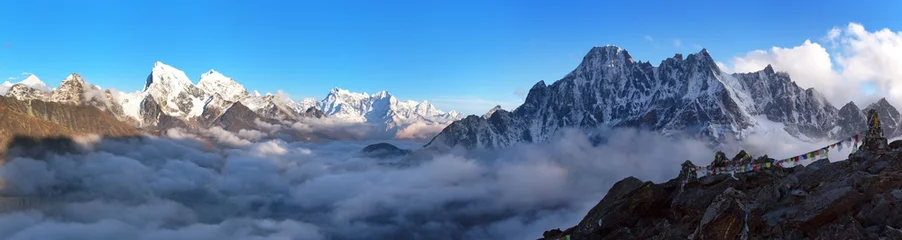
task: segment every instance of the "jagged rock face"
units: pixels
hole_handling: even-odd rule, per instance
[[[738,181],[727,175],[716,175],[690,181],[681,189],[682,178],[659,184],[648,183],[636,188],[638,180],[629,178],[615,184],[606,196],[575,227],[562,231],[548,231],[544,239],[553,239],[569,234],[574,239],[730,239],[742,239],[744,235],[752,239],[897,239],[901,232],[895,227],[902,223],[902,165],[902,151],[892,151],[882,154],[860,151],[850,156],[849,160],[833,162],[823,159],[804,167],[786,168],[772,168],[737,175]]]
[[[304,112],[303,116],[305,117],[312,118],[319,118],[317,119],[325,118],[326,116],[324,112],[315,107],[310,107]]]
[[[491,109],[485,114],[481,117],[488,120],[495,112],[499,110],[503,110],[501,106],[499,105],[497,105]]]
[[[239,131],[243,129],[247,130],[258,129],[258,126],[255,122],[263,119],[256,113],[239,102],[235,102],[221,115],[213,121],[212,125],[221,127],[226,130],[231,131]]]
[[[427,146],[446,145],[450,147],[460,145],[479,148],[502,148],[521,141],[545,141],[561,128],[595,129],[599,127],[634,127],[652,130],[667,135],[682,134],[718,140],[767,127],[768,121],[783,124],[787,133],[800,138],[821,139],[835,139],[847,137],[862,130],[859,114],[844,116],[819,93],[813,89],[803,89],[794,83],[786,73],[775,72],[771,66],[754,73],[726,74],[720,70],[706,50],[684,57],[679,54],[665,60],[656,68],[647,62],[635,62],[627,51],[613,46],[592,48],[577,68],[560,80],[548,86],[542,80],[531,88],[524,103],[512,112],[505,122],[489,123],[492,117],[470,118],[454,122],[431,141]],[[895,109],[887,103],[886,110],[891,117]],[[898,126],[899,121],[892,121],[894,126]],[[855,109],[854,104],[846,111]]]
[[[523,105],[514,110],[510,118],[513,122],[503,124],[512,129],[524,129],[511,124],[521,123],[526,127],[524,132],[489,132],[497,138],[509,138],[502,141],[483,141],[490,143],[502,143],[485,145],[466,143],[488,148],[506,147],[518,141],[509,137],[539,141],[547,140],[557,130],[566,127],[585,128],[631,126],[653,129],[667,133],[686,132],[695,135],[720,136],[753,125],[752,119],[745,106],[749,105],[750,99],[735,97],[737,90],[726,87],[723,81],[729,77],[720,71],[706,51],[690,55],[684,60],[681,55],[666,60],[657,68],[646,62],[635,62],[627,51],[615,47],[607,46],[593,48],[574,71],[550,86],[541,81],[531,88]],[[462,136],[471,131],[459,127],[448,127],[430,144],[435,144],[437,139],[457,141],[476,140],[477,136]],[[449,131],[453,129],[464,130],[463,132]],[[488,119],[474,121],[491,121]]]
[[[233,102],[225,100],[222,96],[217,93],[208,98],[205,103],[203,112],[199,121],[205,126],[209,126],[216,119],[230,106],[234,103]]]
[[[160,105],[156,102],[152,96],[146,96],[141,103],[141,118],[143,121],[140,127],[151,130],[162,130],[179,127],[184,128],[188,127],[188,124],[178,118],[170,116],[163,112]]]
[[[293,109],[289,106],[289,102],[274,95],[266,95],[262,100],[265,104],[260,107],[256,110],[256,113],[265,118],[279,120],[298,120],[299,118],[298,114],[292,110]]]
[[[774,71],[769,64],[764,70],[754,73],[736,74],[732,75],[743,85],[739,90],[744,90],[751,98],[755,104],[755,108],[751,112],[756,115],[762,115],[771,121],[786,124],[788,133],[800,133],[811,138],[841,138],[847,135],[838,135],[834,129],[838,120],[838,110],[833,106],[819,93],[812,89],[803,89],[793,82],[788,74]]]
[[[839,133],[842,136],[851,136],[855,134],[859,133],[867,129],[866,118],[864,111],[860,109],[853,103],[849,102],[840,109],[837,114],[839,118],[837,122],[837,126],[841,128],[843,131]]]
[[[72,74],[61,82],[60,87],[53,92],[52,100],[56,102],[69,103],[79,105],[84,104],[88,101],[87,92],[99,91],[99,89],[92,85],[88,84],[77,74]]]
[[[6,96],[14,98],[18,100],[24,101],[33,100],[41,100],[45,101],[50,98],[50,94],[41,90],[36,89],[28,86],[24,84],[19,83],[11,86],[7,91]]]
[[[122,107],[115,99],[111,91],[106,89],[102,91],[97,86],[87,83],[79,74],[71,74],[61,82],[60,87],[53,91],[51,98],[53,102],[67,103],[69,104],[94,106],[111,114],[121,120],[125,120],[130,117],[124,114]]]
[[[441,133],[450,132],[458,133],[456,138],[446,134],[440,134],[434,138],[427,146],[443,147],[462,146],[469,149],[478,148],[485,146],[510,146],[518,142],[533,142],[526,123],[511,112],[501,110],[495,112],[489,119],[485,119],[472,115],[455,122],[444,129]],[[501,135],[504,134],[519,134],[521,135]],[[432,145],[436,142],[439,142],[443,144]]]
[[[177,69],[157,61],[154,66],[152,72],[148,75],[143,92],[153,97],[165,114],[183,118],[190,118],[199,116],[202,112],[203,104],[206,97],[204,92],[190,81],[185,73]]]

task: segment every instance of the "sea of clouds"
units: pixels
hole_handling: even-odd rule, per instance
[[[41,203],[29,208],[6,212],[0,215],[0,239],[423,239],[536,239],[546,230],[573,226],[598,202],[615,182],[632,175],[644,181],[664,182],[676,176],[683,161],[691,159],[698,164],[708,164],[714,153],[704,142],[688,139],[677,139],[634,129],[617,129],[603,132],[604,143],[595,144],[580,130],[563,130],[550,141],[538,144],[523,144],[497,151],[454,151],[438,153],[420,149],[422,142],[390,141],[395,146],[416,151],[407,157],[367,158],[359,150],[377,141],[294,142],[271,137],[260,131],[231,132],[213,128],[198,132],[173,129],[158,137],[119,139],[81,138],[77,140],[82,152],[33,156],[11,156],[0,169],[3,196],[18,196]],[[747,142],[760,148],[769,145],[780,151],[813,148],[821,143],[792,144],[790,140],[774,140],[782,136],[767,135]],[[756,156],[762,151],[746,148]]]

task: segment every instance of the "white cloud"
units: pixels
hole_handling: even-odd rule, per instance
[[[858,89],[853,82],[845,81],[835,69],[830,55],[824,47],[807,39],[802,45],[790,48],[773,47],[768,51],[760,50],[752,51],[743,56],[734,58],[732,71],[742,73],[760,71],[770,63],[776,71],[783,71],[789,73],[790,77],[802,88],[808,88],[812,87],[823,94],[835,104],[845,103],[860,96],[856,93],[851,95],[847,89]]]
[[[680,46],[681,48],[682,44],[680,40],[679,39],[675,39],[673,43],[675,47],[679,48]]]
[[[430,140],[443,130],[447,125],[441,124],[436,124],[421,122],[417,122],[401,127],[395,134],[395,139],[412,140]]]
[[[652,42],[655,40],[649,35],[645,35],[644,38],[646,41]]]
[[[20,75],[24,77],[26,77],[32,75],[33,75],[33,73],[27,72],[22,72]]]
[[[851,23],[845,28],[831,28],[822,39],[827,39],[832,46],[830,51],[818,43],[807,40],[798,46],[788,48],[774,47],[768,50],[756,50],[733,59],[732,68],[733,72],[750,72],[762,70],[767,64],[772,64],[775,70],[788,72],[793,80],[803,88],[813,87],[823,94],[835,105],[840,106],[851,100],[861,107],[873,101],[872,96],[867,96],[860,91],[861,84],[875,84],[878,88],[875,96],[883,96],[898,106],[902,106],[902,70],[902,65],[902,32],[892,32],[888,28],[869,33],[861,24]]]
[[[834,27],[829,31],[826,37],[828,41],[833,41],[837,39],[835,38],[838,38],[842,32],[842,30],[838,27]]]

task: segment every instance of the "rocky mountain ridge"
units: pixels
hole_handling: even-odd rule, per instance
[[[261,95],[257,93],[251,94],[240,83],[212,69],[202,74],[196,86],[183,71],[157,61],[145,81],[141,92],[125,93],[109,89],[104,90],[86,82],[79,74],[72,74],[62,81],[58,89],[50,89],[34,76],[15,84],[5,83],[3,90],[7,96],[25,101],[32,100],[94,106],[123,121],[144,129],[159,130],[175,127],[193,128],[218,126],[227,129],[239,129],[234,126],[221,125],[231,122],[241,122],[240,129],[258,129],[252,124],[256,121],[289,124],[307,119],[329,118],[339,122],[376,124],[384,126],[385,131],[398,131],[412,125],[434,125],[442,127],[461,117],[454,111],[447,113],[438,110],[428,102],[401,101],[385,91],[372,95],[355,93],[335,87],[323,100],[307,99],[299,103],[292,100],[283,93]],[[246,120],[237,121],[236,116],[222,116],[237,113]],[[229,112],[232,107],[242,108]],[[216,119],[231,119],[231,121],[221,121]]]
[[[799,139],[836,139],[863,130],[865,125],[862,110],[850,102],[838,110],[813,88],[803,89],[793,82],[787,73],[777,72],[770,65],[758,72],[726,74],[718,67],[706,49],[684,57],[681,53],[662,61],[657,67],[647,62],[635,61],[626,50],[611,45],[592,48],[577,67],[563,78],[549,85],[542,81],[535,84],[529,91],[524,103],[512,111],[498,111],[483,117],[471,116],[450,124],[426,146],[434,148],[448,148],[460,146],[466,148],[504,148],[520,142],[539,142],[547,140],[558,130],[564,128],[577,128],[589,131],[599,128],[632,127],[651,130],[667,135],[685,135],[708,138],[716,141],[764,131],[765,126],[782,125],[781,130]],[[888,137],[900,136],[898,111],[884,99],[868,108],[879,108],[881,120],[893,128]]]

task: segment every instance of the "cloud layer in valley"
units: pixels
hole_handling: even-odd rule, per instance
[[[361,157],[358,151],[371,142],[363,141],[313,143],[293,142],[261,137],[259,132],[231,133],[217,128],[194,134],[181,130],[170,130],[162,138],[148,137],[138,139],[81,141],[83,153],[47,155],[37,159],[26,156],[14,157],[0,169],[4,195],[30,196],[43,204],[34,209],[0,216],[0,239],[54,238],[78,236],[86,239],[105,238],[172,239],[280,239],[286,237],[313,239],[427,238],[432,239],[521,239],[539,236],[543,230],[575,224],[614,182],[631,175],[647,180],[664,181],[676,175],[678,164],[686,159],[701,159],[712,155],[701,142],[691,141],[674,142],[656,134],[627,129],[611,131],[607,137],[618,140],[594,146],[586,135],[575,130],[565,131],[548,144],[525,144],[498,152],[463,152],[440,154],[421,152],[414,157],[381,159]],[[418,142],[393,141],[399,147],[413,149],[422,145]]]
[[[700,165],[709,164],[714,152],[701,141],[663,137],[659,134],[632,129],[603,130],[600,138],[590,137],[578,130],[563,130],[549,142],[538,144],[520,144],[508,149],[495,151],[456,151],[438,154],[421,148],[405,158],[367,158],[358,152],[373,141],[355,141],[314,143],[286,141],[259,131],[231,132],[213,128],[193,133],[178,129],[169,130],[160,137],[115,140],[94,138],[80,139],[76,142],[84,152],[35,157],[15,156],[0,168],[3,195],[26,196],[36,203],[34,208],[0,215],[0,239],[39,239],[80,237],[86,239],[378,239],[527,239],[539,237],[544,230],[569,227],[581,220],[585,213],[601,199],[612,184],[630,175],[649,181],[662,182],[677,176],[679,164],[690,158]],[[797,143],[788,135],[762,133],[750,135],[745,148],[757,156],[766,151],[776,157],[818,148],[820,143]],[[418,149],[422,142],[391,141],[403,149]],[[741,147],[725,146],[730,155]]]

